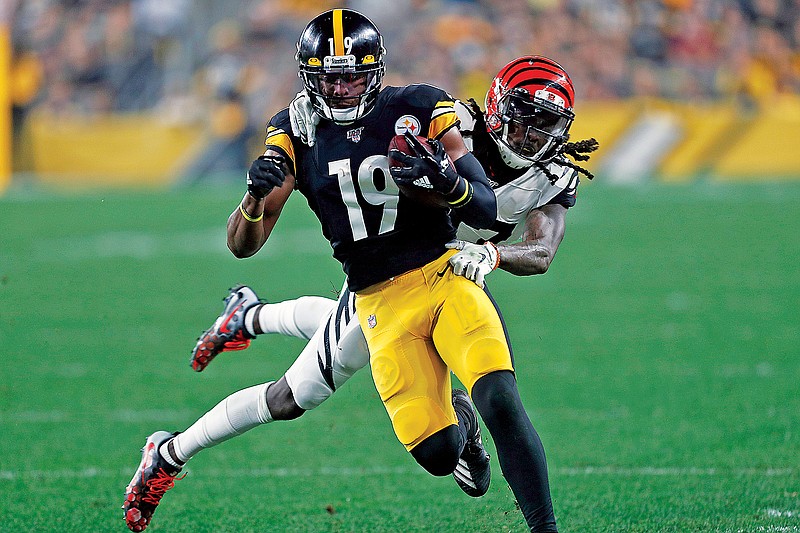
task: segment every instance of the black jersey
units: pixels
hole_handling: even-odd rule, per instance
[[[342,263],[351,290],[356,291],[428,263],[446,251],[445,244],[456,236],[447,210],[428,207],[401,195],[388,170],[388,146],[392,137],[408,130],[415,134],[437,139],[458,123],[453,99],[443,90],[427,85],[412,85],[403,87],[385,87],[378,95],[374,109],[361,119],[349,125],[339,125],[323,119],[316,128],[316,144],[310,148],[292,134],[287,110],[281,111],[271,119],[267,129],[266,147],[284,153],[296,178],[296,187],[304,196],[321,223],[323,233],[332,246],[334,257]]]

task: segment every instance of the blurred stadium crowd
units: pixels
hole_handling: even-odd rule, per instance
[[[243,167],[259,144],[265,121],[289,101],[299,88],[293,46],[307,20],[330,7],[349,7],[367,14],[383,31],[387,49],[387,84],[427,81],[450,91],[456,97],[482,99],[494,72],[512,57],[533,53],[551,56],[567,68],[575,82],[578,101],[646,97],[681,101],[734,100],[744,107],[754,107],[780,94],[800,94],[800,0],[391,0],[357,0],[337,3],[317,0],[10,0],[8,17],[12,38],[12,93],[15,133],[19,133],[30,113],[40,112],[53,116],[93,116],[114,113],[148,112],[172,122],[202,124],[220,143],[217,150],[193,170],[202,173],[208,165]]]

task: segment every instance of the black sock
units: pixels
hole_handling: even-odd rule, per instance
[[[509,371],[501,371],[488,374],[479,379],[473,387],[473,401],[494,441],[503,474],[512,490],[528,525],[532,531],[553,532],[557,531],[550,493],[545,454],[541,441],[526,413],[519,396],[514,375]]]
[[[254,313],[253,320],[253,332],[256,336],[263,334],[263,332],[260,323],[260,314],[264,306],[263,304],[258,304],[255,309],[250,311]]]

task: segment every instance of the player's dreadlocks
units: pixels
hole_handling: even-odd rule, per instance
[[[600,145],[595,138],[590,138],[574,142],[568,142],[563,145],[554,158],[560,164],[571,168],[584,175],[590,180],[594,178],[594,174],[566,158],[567,155],[578,161],[586,161],[590,159],[589,153],[596,151]],[[485,131],[485,125],[484,112],[474,99],[470,98],[468,101],[476,119],[476,129],[480,131]],[[560,178],[549,171],[547,163],[541,162],[536,162],[535,166],[543,172],[547,177],[551,184],[555,184]]]
[[[593,173],[569,160],[563,156],[568,155],[578,161],[585,161],[590,159],[590,155],[584,155],[593,152],[599,147],[598,141],[594,138],[590,138],[581,141],[565,143],[559,151],[556,158],[560,164],[567,166],[586,176],[590,181],[594,177]],[[537,162],[536,166],[545,173],[551,183],[554,184],[559,178],[551,173],[548,169],[546,163]]]

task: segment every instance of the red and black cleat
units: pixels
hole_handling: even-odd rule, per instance
[[[245,330],[244,319],[247,310],[260,303],[259,298],[250,287],[242,285],[232,289],[230,294],[224,300],[225,306],[223,311],[216,320],[214,324],[199,337],[193,350],[190,362],[193,369],[198,372],[203,371],[219,353],[226,351],[236,351],[248,348],[253,337]]]
[[[125,499],[122,507],[126,524],[131,531],[138,532],[144,531],[149,524],[154,512],[165,492],[173,487],[178,475],[181,469],[173,466],[163,459],[159,452],[160,445],[177,434],[164,431],[158,431],[149,436],[143,450],[142,459],[138,468],[131,481],[126,488]]]

